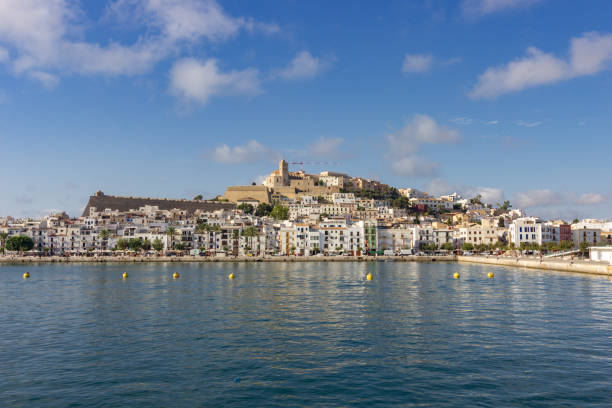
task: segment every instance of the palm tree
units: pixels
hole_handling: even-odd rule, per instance
[[[166,233],[169,237],[169,248],[174,248],[173,243],[173,236],[176,235],[177,232],[175,227],[169,226],[166,232]]]
[[[110,236],[110,231],[106,229],[102,229],[98,234],[99,237],[102,241],[103,245],[103,249],[106,250],[107,246],[107,242]]]
[[[242,235],[248,238],[249,240],[249,247],[253,249],[252,241],[253,237],[257,236],[259,235],[259,231],[255,227],[251,226],[242,231]]]
[[[5,243],[8,237],[8,233],[6,232],[0,232],[0,249],[4,249]]]

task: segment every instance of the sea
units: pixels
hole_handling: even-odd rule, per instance
[[[604,276],[451,263],[365,262],[276,262],[272,263],[221,263],[53,264],[0,265],[0,407],[589,407],[612,407],[612,279]]]

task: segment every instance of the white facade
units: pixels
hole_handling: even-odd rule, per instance
[[[581,243],[585,242],[591,245],[596,245],[601,242],[601,230],[598,228],[590,228],[586,226],[588,225],[583,225],[582,228],[575,228],[576,224],[572,225],[572,237],[574,246],[578,247]]]
[[[355,204],[355,197],[353,193],[333,193],[332,196],[332,202],[335,204]]]
[[[509,237],[509,243],[514,243],[515,247],[519,247],[521,243],[531,244],[535,243],[542,246],[542,225],[539,219],[532,217],[527,217],[525,218],[519,218],[514,220],[508,227]]]

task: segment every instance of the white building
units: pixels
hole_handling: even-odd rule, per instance
[[[356,201],[353,193],[333,193],[332,196],[332,202],[335,204],[355,204]]]
[[[529,217],[524,218],[519,218],[514,220],[508,227],[509,235],[509,243],[515,245],[515,247],[519,247],[523,243],[529,244],[536,243],[541,245],[542,241],[541,232],[541,224],[537,218]]]
[[[585,242],[591,245],[596,245],[601,242],[601,229],[596,227],[594,228],[586,224],[572,224],[572,237],[574,246],[577,247],[582,243]]]

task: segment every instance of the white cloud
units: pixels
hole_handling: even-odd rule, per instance
[[[549,189],[542,189],[538,190],[533,190],[525,192],[520,192],[516,194],[514,200],[516,204],[516,207],[523,208],[536,207],[560,205],[565,204],[564,199],[562,194],[553,191]]]
[[[203,38],[212,41],[218,41],[225,40],[236,35],[242,30],[250,32],[259,31],[266,33],[274,33],[279,31],[278,25],[261,23],[249,18],[229,16],[215,0],[116,0],[107,7],[106,17],[124,21],[131,16],[140,22],[157,29],[165,40],[172,43],[183,41],[195,42]]]
[[[528,47],[526,56],[515,60],[505,65],[489,68],[479,76],[477,83],[470,93],[470,97],[475,99],[486,98],[495,98],[506,93],[516,92],[532,87],[554,83],[582,76],[593,75],[609,68],[612,57],[612,34],[601,34],[591,32],[571,40],[569,58],[565,60],[550,54],[541,51],[534,47]]]
[[[50,89],[56,86],[60,79],[56,76],[45,72],[39,71],[30,71],[29,74],[30,76],[41,83],[45,88]]]
[[[285,69],[280,70],[279,75],[282,78],[286,80],[296,80],[313,78],[328,69],[332,62],[328,59],[324,59],[312,56],[308,51],[300,51]]]
[[[450,118],[450,122],[460,125],[470,125],[474,122],[472,118],[458,116],[451,119]]]
[[[414,155],[409,155],[404,157],[393,159],[392,168],[396,173],[403,175],[415,177],[429,177],[438,174],[439,164],[433,161]]]
[[[402,72],[406,74],[415,73],[421,73],[429,71],[432,68],[434,60],[433,56],[429,54],[407,54],[404,59],[402,67]]]
[[[389,156],[392,161],[392,168],[396,173],[404,175],[421,177],[434,175],[437,172],[438,164],[421,157],[417,157],[416,154],[423,144],[435,144],[452,143],[457,141],[459,137],[459,133],[455,130],[448,129],[447,127],[438,125],[435,120],[426,115],[418,114],[399,131],[388,135],[387,138],[389,145]]]
[[[342,138],[321,138],[314,143],[308,148],[309,154],[316,157],[325,158],[333,158],[341,156],[342,152],[340,148],[344,141]]]
[[[438,125],[435,120],[426,115],[418,114],[413,117],[412,121],[408,122],[401,130],[396,133],[387,136],[391,149],[394,154],[404,154],[413,153],[419,149],[422,144],[435,144],[456,142],[460,134],[455,130],[448,129],[447,127]]]
[[[229,164],[250,163],[263,160],[270,160],[278,156],[277,154],[260,143],[256,140],[252,140],[242,145],[230,147],[226,144],[218,146],[211,155],[213,160],[219,163]]]
[[[489,125],[496,125],[500,123],[500,121],[498,120],[490,120],[492,121],[487,121],[486,124]]]
[[[578,201],[579,204],[586,205],[591,205],[598,204],[604,202],[605,199],[603,195],[598,193],[585,193],[580,196],[580,197]]]
[[[463,11],[469,16],[474,17],[478,17],[493,13],[514,9],[528,7],[542,1],[540,0],[463,0],[462,5]]]
[[[5,45],[14,51],[14,59],[11,63],[14,72],[18,74],[36,72],[44,72],[55,76],[66,73],[120,75],[142,74],[152,69],[155,64],[175,53],[185,46],[191,46],[200,40],[219,41],[232,37],[242,30],[250,32],[257,30],[268,32],[276,30],[274,25],[260,23],[248,18],[228,16],[214,0],[117,0],[108,7],[106,19],[120,16],[125,20],[130,20],[145,31],[134,44],[125,45],[117,43],[99,44],[82,40],[84,26],[79,23],[85,20],[84,13],[78,6],[78,2],[63,0],[1,0],[0,5],[0,44]]]
[[[488,203],[494,205],[498,203],[502,203],[504,200],[504,191],[498,188],[486,187],[476,187],[474,188],[466,188],[462,190],[463,194],[468,197],[474,197],[480,195],[484,203]]]
[[[539,121],[531,122],[527,122],[522,120],[518,120],[514,122],[516,125],[530,128],[539,126],[544,122]]]
[[[219,95],[254,95],[260,92],[260,85],[259,74],[256,69],[250,68],[240,71],[220,72],[216,60],[212,59],[202,62],[190,58],[186,58],[176,62],[170,70],[170,86],[171,92],[186,101],[194,101],[205,105],[211,97]]]
[[[584,193],[580,195],[575,192],[558,192],[548,189],[543,189],[539,190],[533,190],[524,192],[520,192],[515,195],[514,200],[518,207],[528,208],[533,207],[557,207],[580,206],[596,205],[605,201],[604,195],[597,193]]]
[[[4,63],[9,61],[10,59],[9,51],[2,47],[0,47],[0,63]]]
[[[426,186],[426,191],[434,195],[441,195],[456,192],[467,198],[472,198],[480,195],[484,203],[488,203],[493,205],[503,202],[505,196],[504,191],[498,188],[488,187],[478,187],[466,186],[461,184],[453,185],[443,179],[437,178],[430,181]]]

